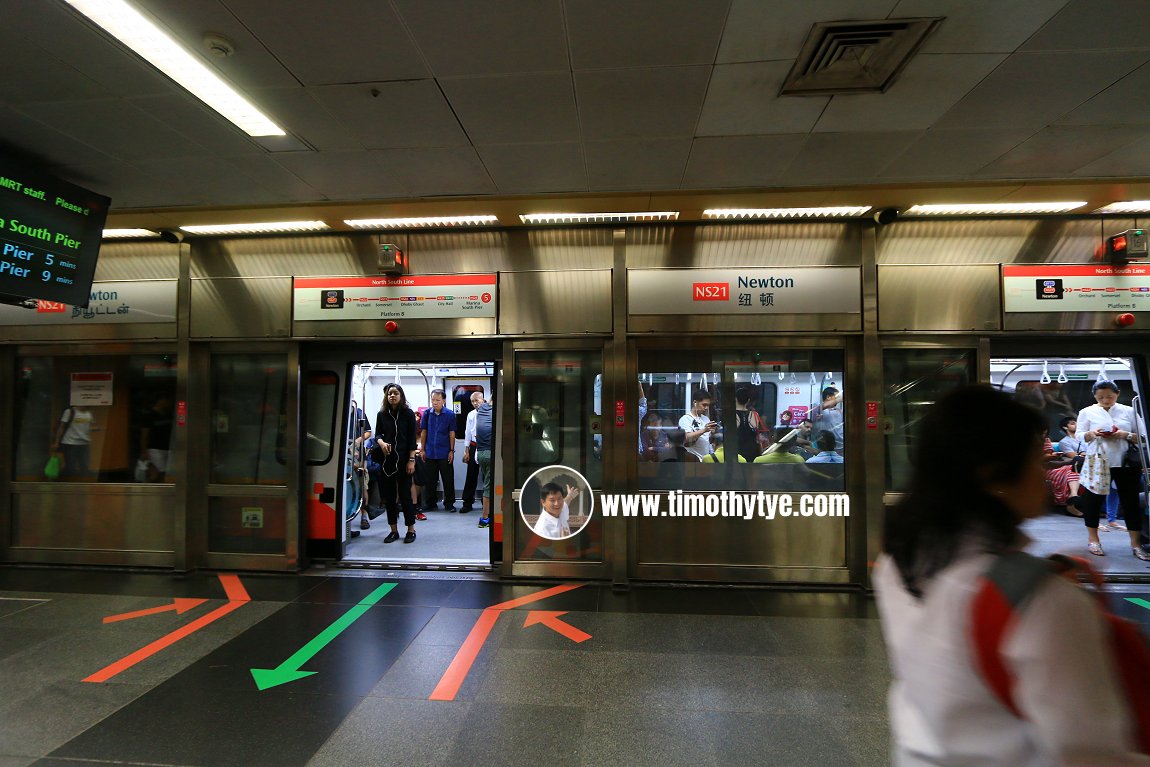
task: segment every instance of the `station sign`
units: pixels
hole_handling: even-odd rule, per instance
[[[1004,311],[1057,313],[1078,312],[1125,312],[1150,311],[1150,264],[1115,265],[1050,265],[1002,265]]]
[[[176,322],[177,280],[145,280],[145,281],[99,282],[93,283],[88,295],[87,306],[76,306],[55,301],[37,300],[35,309],[0,304],[0,326],[81,325],[172,323]]]
[[[750,267],[737,269],[628,269],[628,313],[635,315],[699,315],[848,314],[861,312],[861,269],[856,267],[811,267],[765,268]]]
[[[293,317],[295,321],[438,319],[479,318],[495,318],[497,303],[497,274],[472,274],[468,275],[446,275],[345,278],[293,278]]]

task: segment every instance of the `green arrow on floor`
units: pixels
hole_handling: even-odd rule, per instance
[[[318,672],[300,671],[300,667],[312,658],[385,596],[398,584],[386,583],[377,588],[282,663],[274,669],[249,669],[259,691],[304,678]]]
[[[1150,601],[1145,600],[1140,598],[1135,598],[1129,597],[1125,600],[1134,604],[1147,609],[1150,609]]]

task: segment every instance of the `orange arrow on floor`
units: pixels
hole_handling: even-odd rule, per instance
[[[567,613],[560,611],[533,611],[528,612],[524,627],[539,623],[548,627],[575,642],[580,643],[592,638],[591,635],[559,619],[559,617]]]
[[[110,616],[103,618],[104,624],[138,618],[170,611],[174,611],[179,615],[206,602],[206,599],[190,598],[175,598],[171,604]]]

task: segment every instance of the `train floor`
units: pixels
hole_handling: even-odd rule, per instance
[[[188,576],[0,567],[0,767],[73,767],[117,765],[328,767],[383,765],[773,765],[884,765],[889,762],[885,696],[889,675],[873,601],[859,593],[797,593],[753,589],[636,586],[623,593],[598,584],[509,584],[461,574],[364,572],[292,576],[198,573]],[[1132,613],[1150,613],[1127,603]]]
[[[403,536],[407,530],[401,513],[396,523],[401,538],[391,543],[383,543],[390,530],[385,513],[369,521],[369,529],[361,529],[360,518],[351,521],[351,529],[360,533],[347,542],[344,560],[351,562],[394,562],[417,565],[452,565],[478,567],[490,567],[490,528],[478,528],[478,522],[482,515],[478,509],[463,513],[446,511],[441,508],[424,512],[427,520],[415,522],[416,540],[411,544],[403,544]],[[457,509],[462,503],[456,502]]]
[[[1098,533],[1105,556],[1093,556],[1087,550],[1087,533],[1081,518],[1072,517],[1060,512],[1053,512],[1025,523],[1023,529],[1032,542],[1028,547],[1029,552],[1041,556],[1060,553],[1086,558],[1092,566],[1110,576],[1150,579],[1150,563],[1140,560],[1133,556],[1128,533],[1122,530],[1114,530]]]

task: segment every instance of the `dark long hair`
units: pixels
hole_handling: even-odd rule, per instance
[[[918,425],[913,459],[914,471],[908,495],[885,517],[883,550],[893,558],[910,593],[921,596],[923,583],[953,562],[961,546],[973,543],[986,551],[1003,551],[1017,540],[1019,521],[1013,511],[987,489],[990,484],[1016,482],[1031,466],[1036,444],[1046,430],[1042,414],[987,386],[970,386],[951,392],[934,405]],[[957,447],[960,436],[968,433],[972,425],[984,426],[986,436],[973,447]]]
[[[381,411],[390,409],[387,399],[387,395],[391,389],[398,389],[401,398],[399,404],[395,411],[396,413],[400,412],[407,407],[407,402],[405,393],[401,385],[397,383],[388,383],[383,390],[383,397]]]

